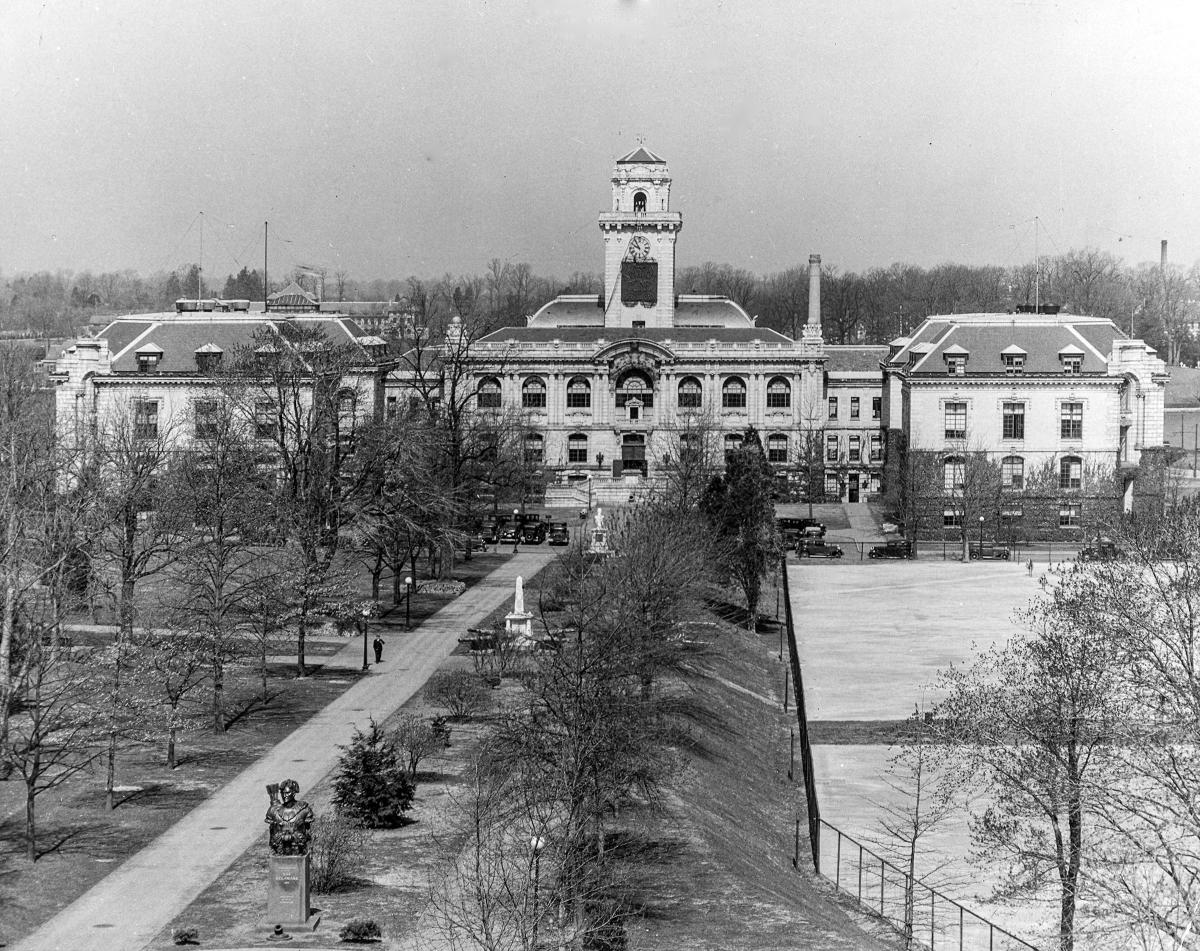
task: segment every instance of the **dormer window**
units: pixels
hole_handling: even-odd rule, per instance
[[[967,361],[969,354],[965,348],[957,345],[954,345],[946,348],[943,352],[943,357],[945,361],[948,375],[955,376],[965,375]]]
[[[202,373],[211,373],[219,369],[223,355],[222,349],[214,344],[208,343],[197,349],[194,354],[198,371]]]
[[[1082,371],[1083,352],[1077,347],[1070,345],[1057,352],[1065,375],[1080,375]]]
[[[1006,376],[1017,376],[1023,374],[1024,367],[1027,354],[1024,350],[1014,345],[1004,349],[1001,355]]]
[[[156,371],[162,359],[163,353],[162,349],[153,343],[148,343],[136,351],[137,369],[139,373],[151,373]]]

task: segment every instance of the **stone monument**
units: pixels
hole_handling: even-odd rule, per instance
[[[595,526],[591,531],[590,543],[588,549],[589,554],[598,555],[605,555],[610,554],[607,539],[608,530],[604,528],[604,519],[602,508],[598,506],[595,519]]]
[[[532,642],[532,615],[525,610],[523,587],[523,577],[517,576],[515,584],[515,592],[513,610],[506,615],[505,622],[506,631],[520,649],[528,648]]]
[[[314,915],[309,903],[310,885],[309,880],[310,859],[308,853],[312,824],[316,816],[307,802],[297,799],[299,785],[294,779],[286,779],[279,784],[267,786],[270,802],[265,819],[270,828],[269,839],[270,846],[268,906],[266,924],[273,927],[277,925],[315,929],[320,915]]]

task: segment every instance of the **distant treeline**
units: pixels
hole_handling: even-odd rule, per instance
[[[1127,265],[1110,252],[1087,248],[1018,267],[940,265],[926,268],[901,263],[854,272],[822,266],[822,325],[827,343],[884,343],[911,330],[931,313],[1001,312],[1040,302],[1059,304],[1065,311],[1111,318],[1125,330],[1150,341],[1170,363],[1194,362],[1200,355],[1192,330],[1200,318],[1200,264],[1187,271],[1175,265]],[[244,267],[236,275],[201,275],[197,264],[144,277],[131,270],[108,272],[39,272],[0,279],[0,329],[29,330],[38,335],[68,334],[76,331],[95,315],[169,310],[179,297],[211,296],[263,300],[262,273]],[[405,300],[428,326],[438,327],[455,314],[489,328],[519,324],[545,302],[560,293],[600,293],[602,274],[578,271],[565,280],[535,274],[529,264],[492,260],[483,273],[424,278],[357,280],[340,270],[324,275],[325,300]],[[764,326],[796,335],[808,317],[808,269],[806,264],[764,276],[726,264],[709,263],[677,271],[676,292],[726,295],[738,302]],[[293,280],[315,293],[318,279],[309,272],[295,271],[270,280],[272,293]]]

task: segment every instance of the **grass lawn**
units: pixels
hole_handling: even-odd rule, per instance
[[[104,772],[100,763],[38,798],[39,860],[32,864],[24,856],[24,788],[18,779],[0,783],[0,940],[15,941],[55,914],[313,715],[354,683],[360,674],[353,668],[321,669],[322,660],[346,647],[344,638],[317,638],[306,643],[311,676],[296,680],[293,663],[281,658],[269,665],[269,701],[265,706],[257,696],[257,668],[253,661],[231,671],[226,691],[228,708],[234,721],[226,733],[211,733],[202,719],[194,731],[180,735],[178,768],[167,770],[163,743],[129,744],[119,752],[117,768],[117,807],[111,814],[104,809]],[[455,577],[471,586],[504,561],[505,553],[476,553],[470,562],[459,562]],[[411,611],[414,625],[452,600],[449,595],[422,594],[412,598]],[[71,632],[75,644],[97,644],[112,636],[107,631],[83,630]],[[372,630],[404,625],[403,609],[372,622]],[[369,578],[362,578],[359,587],[369,594]]]

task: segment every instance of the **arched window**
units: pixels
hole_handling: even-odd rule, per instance
[[[624,407],[630,400],[635,399],[639,400],[643,406],[648,408],[653,406],[653,385],[649,378],[639,371],[631,371],[620,379],[617,386],[616,403],[617,407]]]
[[[965,485],[965,460],[959,456],[947,456],[944,461],[944,491],[949,492],[961,492]]]
[[[522,387],[522,406],[527,409],[538,408],[545,408],[547,404],[546,397],[546,383],[539,377],[534,376],[526,379]]]
[[[730,377],[724,383],[722,389],[722,408],[746,408],[746,395],[747,391],[745,382],[740,377]]]
[[[544,459],[544,441],[542,435],[535,433],[529,433],[525,436],[524,445],[524,460],[526,464],[540,465]]]
[[[1007,456],[1002,459],[1001,464],[1002,485],[1014,489],[1023,489],[1024,483],[1024,461],[1022,457],[1016,456]]]
[[[1060,460],[1060,489],[1080,489],[1082,485],[1082,461],[1079,457],[1067,456]]]
[[[633,201],[634,213],[643,213],[646,211],[647,203],[647,197],[645,193],[641,191],[637,191],[634,195]]]
[[[790,383],[783,377],[779,376],[771,379],[768,384],[767,391],[767,408],[789,408],[791,404],[790,395]]]
[[[679,451],[681,461],[694,461],[698,459],[702,449],[702,441],[699,433],[691,432],[685,432],[680,434],[679,439]]]
[[[567,386],[567,408],[590,408],[591,404],[590,384],[588,380],[580,375],[569,379]]]
[[[581,433],[573,433],[568,438],[568,463],[586,464],[588,460],[588,440],[586,435]]]
[[[702,386],[697,378],[689,376],[682,379],[678,385],[678,405],[680,409],[693,408],[700,408],[702,404]]]
[[[485,377],[480,381],[477,393],[477,405],[480,409],[501,407],[501,383],[496,377]]]
[[[788,460],[788,437],[784,434],[771,434],[768,438],[768,461],[774,463],[786,463]]]
[[[723,442],[726,464],[730,461],[731,456],[741,448],[743,439],[742,435],[737,433],[731,433],[725,435]]]

